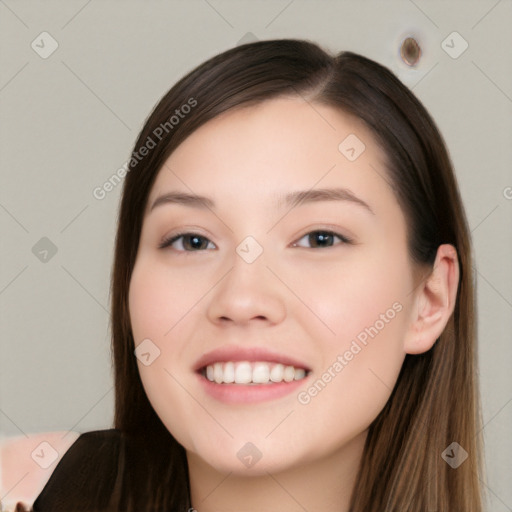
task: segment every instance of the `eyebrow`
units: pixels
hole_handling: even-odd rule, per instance
[[[295,191],[282,196],[278,196],[277,204],[277,208],[283,208],[287,207],[291,209],[302,204],[324,201],[344,201],[359,205],[374,216],[375,214],[371,207],[363,200],[358,197],[348,189],[344,188],[324,188],[320,189],[313,189],[302,191]],[[211,199],[204,196],[182,192],[171,192],[160,196],[154,201],[150,209],[150,212],[159,206],[166,204],[177,204],[204,209],[215,209],[215,202]]]

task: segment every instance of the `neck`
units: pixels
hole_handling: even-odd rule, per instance
[[[348,512],[351,496],[364,447],[367,430],[342,447],[322,458],[297,464],[279,472],[266,472],[253,476],[245,476],[232,472],[222,474],[194,453],[187,451],[192,508],[198,512],[229,511],[259,512],[263,511],[296,512],[319,510],[325,512]]]

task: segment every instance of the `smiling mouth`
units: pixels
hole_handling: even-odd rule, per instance
[[[281,364],[262,361],[248,362],[250,361],[240,361],[234,362],[228,361],[226,362],[218,362],[201,368],[198,372],[209,381],[217,384],[254,385],[269,385],[302,380],[310,374],[309,370]]]

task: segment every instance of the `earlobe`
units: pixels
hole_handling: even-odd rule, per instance
[[[459,279],[459,264],[456,250],[453,245],[443,244],[438,247],[436,258],[431,273],[420,284],[417,290],[411,326],[404,343],[404,351],[409,354],[419,354],[430,350],[444,330],[455,308]]]

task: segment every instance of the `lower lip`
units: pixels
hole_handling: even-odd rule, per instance
[[[197,375],[206,392],[214,398],[222,402],[231,404],[254,403],[278,399],[295,391],[299,388],[304,385],[310,374],[302,379],[286,382],[250,385],[236,384],[220,384],[210,381],[198,372]]]

